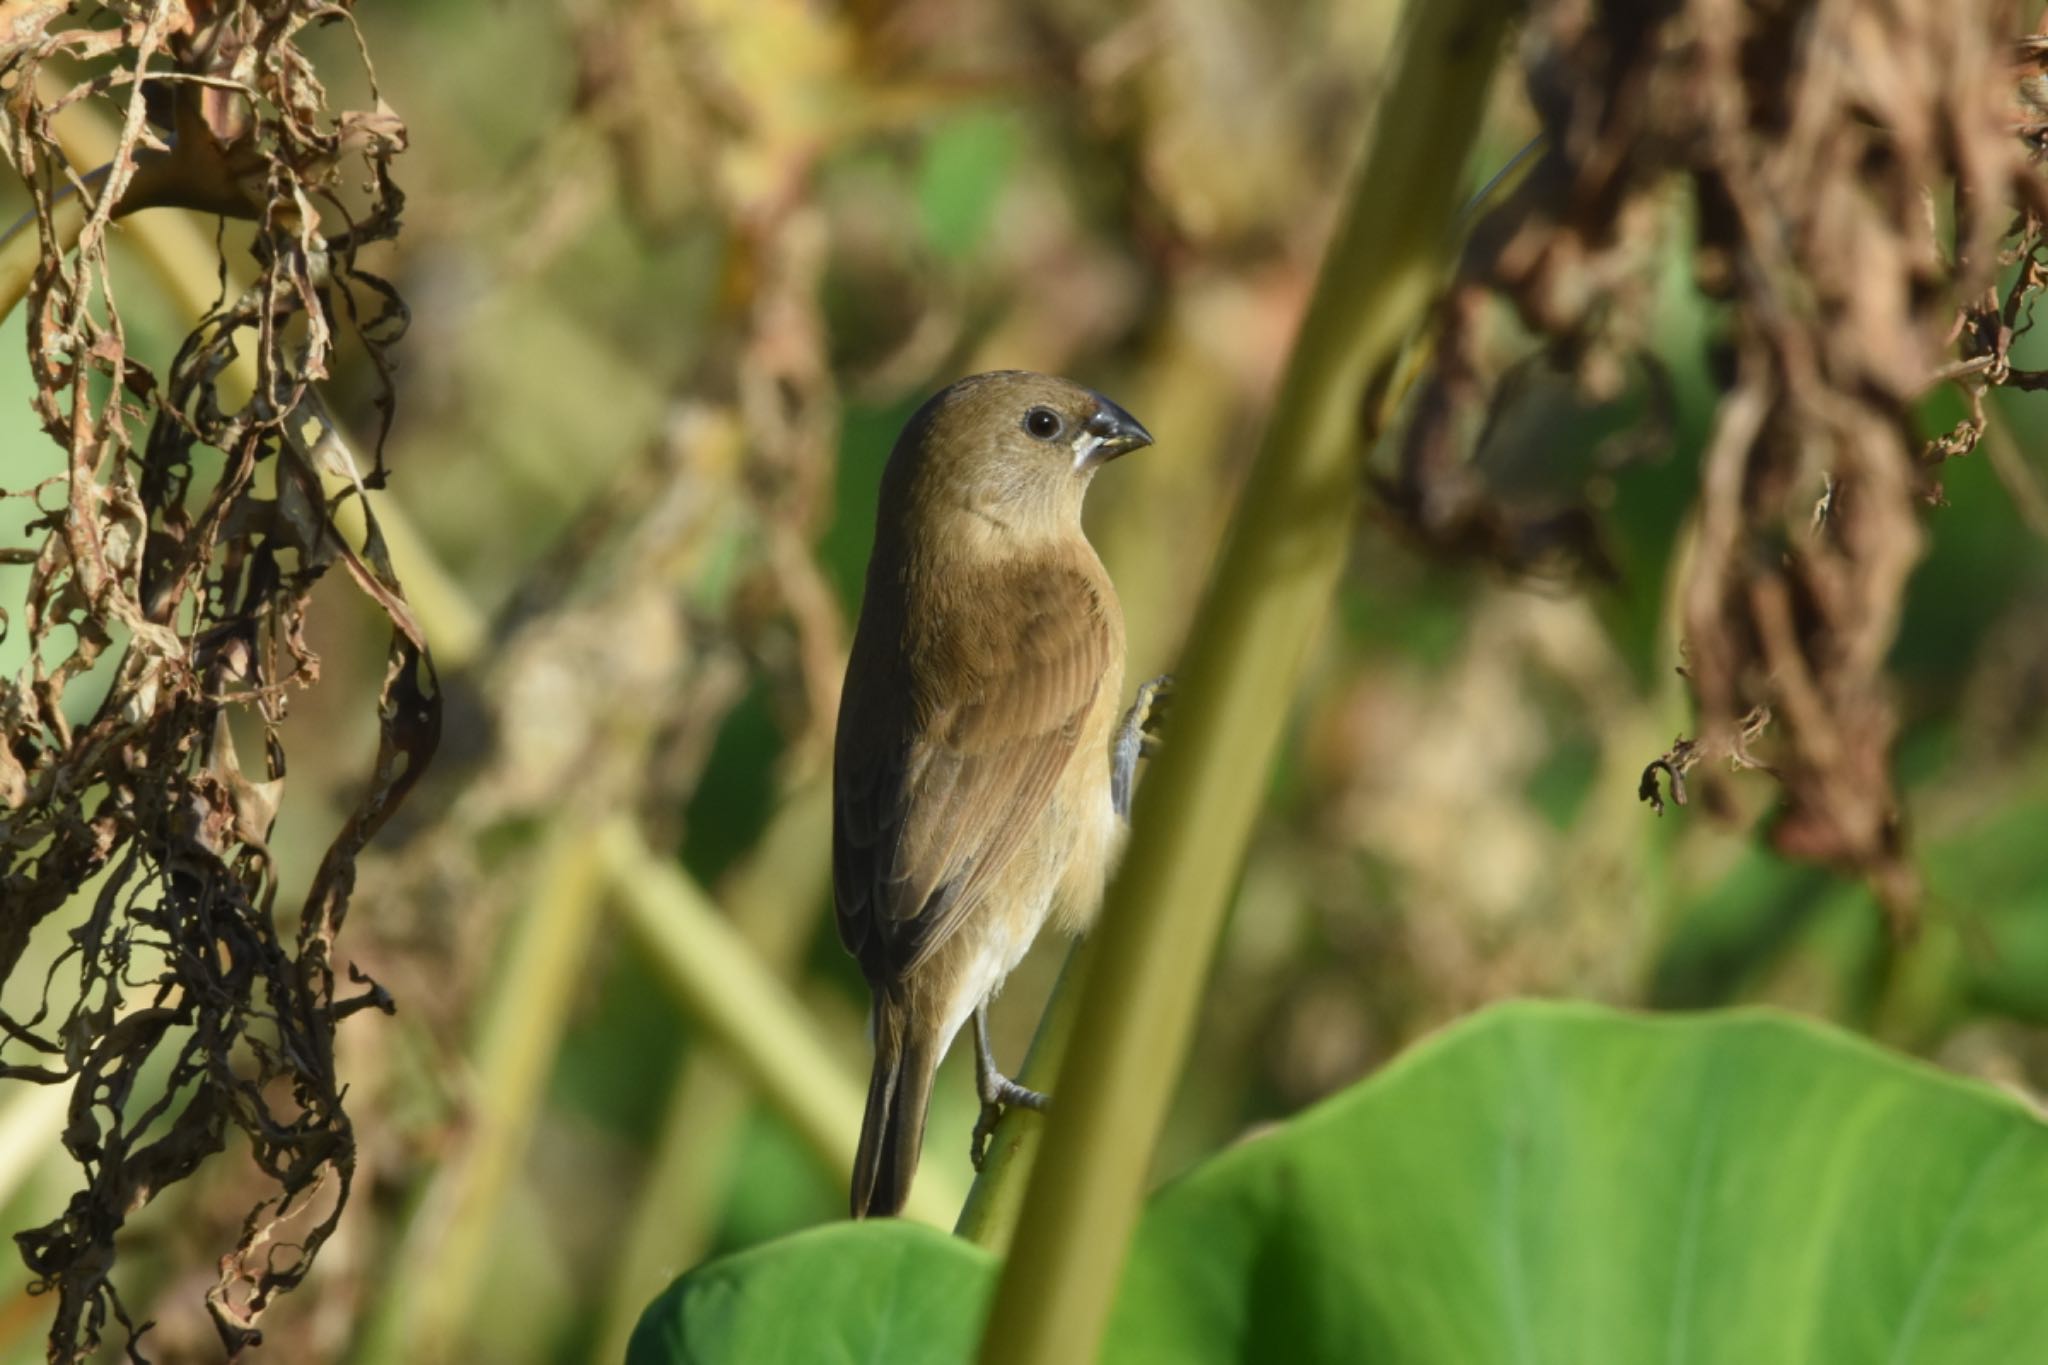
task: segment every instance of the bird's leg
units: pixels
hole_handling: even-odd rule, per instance
[[[981,1110],[973,1131],[970,1156],[976,1172],[982,1168],[989,1139],[997,1123],[1010,1105],[1042,1112],[1049,1106],[1049,1097],[1019,1084],[999,1072],[994,1061],[987,1018],[987,1004],[984,1000],[974,1011],[976,1081]]]
[[[1164,702],[1171,694],[1174,681],[1172,674],[1162,674],[1141,685],[1130,708],[1125,713],[1113,738],[1111,779],[1113,805],[1118,815],[1128,821],[1138,759],[1150,756],[1156,746],[1155,722],[1166,710]]]

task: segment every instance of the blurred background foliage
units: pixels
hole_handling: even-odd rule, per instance
[[[1171,668],[1305,296],[1394,23],[1392,0],[811,4],[796,0],[360,0],[355,9],[386,97],[408,123],[406,230],[372,259],[410,303],[385,506],[414,525],[451,580],[440,600],[400,564],[442,660],[449,726],[436,766],[367,859],[343,948],[398,1004],[341,1030],[361,1155],[355,1201],[308,1283],[265,1318],[268,1360],[615,1360],[634,1313],[671,1275],[705,1256],[842,1214],[842,1182],[811,1135],[734,1073],[650,933],[608,913],[593,852],[607,816],[629,811],[790,988],[851,1085],[866,1073],[862,985],[830,929],[822,787],[843,647],[862,578],[878,472],[900,422],[936,386],[984,367],[1050,369],[1103,389],[1144,418],[1159,444],[1097,482],[1089,518],[1126,606],[1135,679]],[[1690,805],[1655,816],[1636,796],[1642,768],[1691,727],[1671,587],[1714,404],[1718,311],[1691,287],[1686,222],[1670,214],[1651,339],[1664,372],[1596,405],[1539,372],[1475,454],[1491,484],[1536,507],[1594,480],[1610,580],[1505,575],[1413,548],[1390,513],[1364,525],[1305,694],[1290,701],[1293,735],[1252,853],[1158,1170],[1162,1175],[1369,1072],[1414,1038],[1495,998],[1548,994],[1670,1009],[1764,1000],[1832,1019],[2033,1095],[2048,1085],[2048,629],[2043,399],[2000,391],[1989,447],[1947,466],[1894,651],[1908,838],[1926,887],[1914,935],[1896,937],[1865,886],[1772,853],[1758,834],[1777,797],[1767,775],[1699,769]],[[370,762],[387,624],[343,583],[327,584],[310,619],[324,675],[286,722],[293,786],[272,841],[291,903]],[[218,1359],[202,1298],[252,1196],[237,1149],[132,1219],[119,1277],[156,1360]],[[48,1100],[0,1096],[7,1227],[50,1218],[75,1176],[54,1145]],[[116,273],[133,355],[166,365],[192,321],[117,238]],[[18,363],[0,367],[0,487],[23,488],[58,471]],[[936,1197],[963,1189],[973,1092],[963,1054],[941,1076],[922,1184]],[[1042,946],[995,1008],[999,1055],[1021,1056],[1059,954]],[[1510,160],[1535,126],[1515,81],[1501,82],[1472,187]],[[0,1305],[0,1359],[41,1359],[45,1306],[19,1289]],[[373,375],[346,354],[327,394],[345,427],[375,431]],[[1659,407],[1657,441],[1621,461],[1612,442]],[[1958,420],[1958,398],[1928,398],[1930,437]],[[19,600],[25,570],[0,566],[0,602]],[[1503,322],[1491,342],[1508,361],[1527,344]],[[22,667],[19,631],[0,644],[0,669]],[[18,311],[0,353],[22,354]]]

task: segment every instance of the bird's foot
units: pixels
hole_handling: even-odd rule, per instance
[[[1011,1107],[1026,1108],[1043,1114],[1049,1106],[1049,1097],[998,1074],[992,1074],[982,1086],[980,1113],[973,1130],[970,1155],[973,1166],[977,1173],[981,1171],[986,1159],[988,1144],[996,1126]]]
[[[1173,674],[1161,674],[1142,685],[1118,726],[1112,745],[1112,798],[1118,815],[1128,818],[1138,759],[1152,756],[1158,746],[1158,728],[1166,713],[1174,685]]]

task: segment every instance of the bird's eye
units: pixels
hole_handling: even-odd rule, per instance
[[[1063,422],[1057,413],[1043,406],[1035,406],[1026,413],[1023,425],[1029,435],[1044,442],[1058,438],[1063,428]]]

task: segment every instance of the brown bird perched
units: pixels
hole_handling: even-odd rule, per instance
[[[1108,576],[1081,528],[1082,497],[1100,466],[1153,439],[1135,418],[1099,394],[1062,379],[1026,372],[992,372],[957,381],[924,404],[901,433],[882,475],[875,541],[840,707],[835,750],[833,870],[839,932],[872,988],[875,1058],[850,1195],[854,1217],[899,1212],[919,1158],[934,1070],[967,1019],[976,1022],[977,1085],[986,1117],[1009,1103],[1041,1108],[1045,1100],[996,1071],[987,1033],[986,1004],[1053,913],[1070,933],[1084,929],[1101,900],[1139,743],[1140,707],[1117,726],[1124,660],[1123,616]]]

